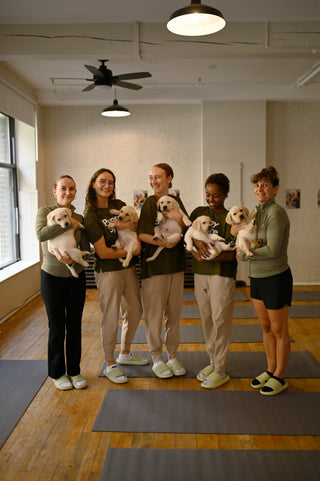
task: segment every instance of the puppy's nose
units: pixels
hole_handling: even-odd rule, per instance
[[[168,207],[165,205],[164,207],[163,205],[163,210],[167,210]]]
[[[246,217],[242,214],[239,216],[241,220],[242,220]]]

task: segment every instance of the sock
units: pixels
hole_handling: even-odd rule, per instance
[[[116,364],[112,364],[114,365],[108,365],[107,368],[107,372],[110,372],[112,369],[117,367]]]
[[[119,355],[119,359],[123,361],[127,361],[131,359],[132,355],[131,351],[129,354],[122,354],[120,353]]]

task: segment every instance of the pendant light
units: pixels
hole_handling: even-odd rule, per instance
[[[211,34],[221,30],[225,27],[226,22],[221,12],[213,7],[201,4],[201,0],[191,0],[191,4],[174,12],[171,16],[167,24],[168,30],[175,34],[187,36],[198,36]]]
[[[115,98],[114,100],[112,105],[104,109],[101,113],[102,116],[113,117],[124,117],[129,116],[131,115],[130,111],[126,108],[118,104],[118,100]],[[116,98],[116,89],[115,91],[115,96]]]

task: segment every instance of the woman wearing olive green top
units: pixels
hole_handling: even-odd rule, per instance
[[[95,172],[90,180],[87,192],[84,223],[89,241],[93,244],[95,251],[94,275],[99,292],[100,305],[102,313],[101,332],[103,345],[107,366],[103,371],[105,376],[114,383],[124,383],[129,380],[115,363],[114,352],[117,339],[118,323],[120,307],[124,318],[122,323],[121,344],[121,351],[117,360],[117,364],[140,365],[148,364],[148,360],[129,351],[141,317],[142,311],[138,280],[135,271],[134,264],[138,259],[134,257],[125,269],[119,259],[127,256],[127,252],[123,249],[116,250],[112,248],[117,238],[116,228],[108,229],[109,222],[117,220],[117,215],[110,213],[112,209],[119,210],[126,204],[122,201],[115,198],[115,175],[108,169],[103,168]],[[141,246],[135,254],[139,254]]]
[[[43,260],[41,268],[41,292],[45,305],[49,323],[48,354],[48,374],[52,379],[57,389],[64,390],[75,388],[80,389],[87,387],[87,382],[80,374],[81,344],[81,323],[85,297],[86,283],[83,268],[80,264],[74,263],[67,253],[62,252],[56,256],[48,251],[47,241],[63,233],[66,229],[73,228],[77,243],[81,250],[90,250],[89,244],[84,230],[78,228],[83,216],[75,213],[72,203],[76,194],[76,185],[72,177],[64,175],[57,180],[53,189],[53,193],[57,201],[55,205],[41,207],[38,211],[36,219],[36,233],[42,247],[43,255]],[[58,207],[65,207],[72,210],[72,226],[63,228],[59,225],[47,225],[47,214]],[[79,275],[78,279],[74,278],[65,264],[73,264],[76,271]]]
[[[176,357],[177,350],[179,345],[179,327],[182,304],[184,284],[185,252],[182,238],[175,243],[169,246],[160,239],[154,240],[154,230],[157,214],[157,200],[161,197],[168,194],[174,174],[172,169],[166,162],[154,166],[150,172],[149,178],[154,194],[146,199],[141,210],[138,229],[139,238],[143,243],[141,262],[142,293],[144,305],[147,338],[150,352],[154,363],[152,369],[157,377],[166,378],[184,375],[186,371]],[[164,313],[165,313],[165,342],[168,354],[168,361],[166,364],[162,357],[162,343],[161,332]],[[182,221],[182,214],[180,210],[175,209],[163,215],[176,220],[184,231],[185,227]],[[147,262],[146,259],[154,254],[158,246],[165,247],[154,261]],[[186,213],[185,209],[180,198],[176,197],[181,209]]]
[[[200,313],[207,351],[210,363],[199,371],[197,378],[204,388],[213,389],[222,385],[230,379],[229,375],[225,373],[231,335],[237,265],[235,251],[224,251],[212,260],[205,259],[210,255],[207,245],[201,241],[192,240],[197,250],[193,250],[193,267],[195,286],[195,293]],[[198,216],[205,215],[212,219],[214,232],[223,237],[228,242],[232,241],[231,229],[226,220],[227,210],[224,205],[225,200],[228,196],[230,184],[228,178],[222,173],[209,175],[205,183],[205,190],[207,205],[196,208],[191,214],[190,218],[193,222]]]

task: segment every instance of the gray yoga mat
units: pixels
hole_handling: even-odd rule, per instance
[[[47,361],[37,360],[0,360],[0,428],[0,449],[11,433],[45,380],[47,376]]]
[[[236,290],[235,293],[235,301],[249,301],[249,298],[240,290]],[[194,291],[184,291],[183,300],[184,301],[192,301],[196,302]]]
[[[253,378],[258,374],[266,370],[266,357],[264,352],[246,352],[230,351],[228,357],[226,370],[229,375],[234,378]],[[320,378],[320,365],[314,357],[306,350],[304,351],[292,351],[284,374],[286,378]],[[209,364],[209,359],[206,352],[198,351],[179,351],[177,356],[178,360],[182,363],[188,373],[183,377],[195,378],[198,372],[207,365]],[[137,352],[149,360],[150,364],[145,366],[123,365],[119,365],[123,372],[129,377],[156,377],[152,370],[152,358],[148,351]],[[99,374],[99,377],[104,377],[103,370],[106,366],[105,363]],[[116,358],[120,352],[115,353]],[[163,359],[167,359],[165,354]]]
[[[320,305],[295,305],[290,307],[289,317],[292,318],[315,318],[319,320],[320,318]]]
[[[93,427],[93,431],[114,432],[171,433],[259,434],[278,435],[320,435],[320,392],[284,392],[277,396],[271,398],[254,391],[239,391],[205,390],[194,391],[178,390],[144,390],[108,389]]]
[[[293,291],[292,300],[297,301],[320,301],[320,291]]]
[[[320,458],[319,451],[313,450],[227,450],[219,449],[215,450],[203,449],[129,449],[109,448],[104,463],[100,477],[100,481],[143,481],[147,480],[162,481],[233,481],[280,481],[319,481],[320,465]]]
[[[244,318],[257,318],[256,313],[252,304],[247,305],[234,305],[233,319]],[[182,308],[181,319],[195,319],[200,318],[200,314],[199,309],[197,305],[183,305]]]
[[[245,324],[241,325],[233,325],[232,329],[231,342],[262,342],[263,340],[261,328],[259,324]],[[201,323],[196,325],[180,325],[180,343],[205,343]],[[144,344],[147,342],[146,338],[145,325],[139,325],[133,340],[133,344]],[[121,339],[121,326],[118,327],[117,343],[120,343]],[[164,337],[164,332],[162,329],[162,340]]]

